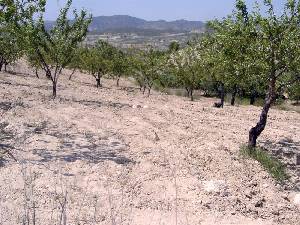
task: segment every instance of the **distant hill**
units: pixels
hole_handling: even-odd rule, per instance
[[[154,21],[149,21],[125,15],[117,15],[113,16],[102,16],[94,17],[92,22],[89,28],[90,32],[95,33],[103,33],[107,32],[114,33],[130,33],[133,31],[142,31],[147,32],[151,31],[164,32],[188,32],[196,30],[197,31],[203,31],[205,28],[205,23],[200,21],[196,21],[178,20],[169,22],[164,20]],[[50,27],[54,23],[47,21],[47,26]]]

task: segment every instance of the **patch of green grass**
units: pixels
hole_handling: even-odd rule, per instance
[[[241,152],[242,156],[247,157],[249,157],[257,161],[269,172],[271,176],[279,182],[282,182],[288,179],[288,176],[285,170],[284,166],[279,160],[274,157],[270,156],[267,151],[261,148],[256,148],[252,149],[246,146],[242,146],[241,148]]]

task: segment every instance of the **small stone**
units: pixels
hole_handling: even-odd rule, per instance
[[[290,200],[287,194],[284,194],[282,197],[283,199],[289,202],[290,202]]]
[[[161,140],[160,139],[157,133],[155,132],[154,131],[155,135],[155,139],[153,139],[157,142]]]
[[[203,184],[203,188],[206,192],[210,193],[214,193],[221,194],[223,196],[228,196],[228,190],[227,192],[228,187],[225,181],[221,180],[211,180],[209,181],[204,181]]]
[[[209,203],[205,203],[204,206],[205,207],[208,209],[211,209],[211,203],[207,202]]]
[[[246,198],[251,199],[252,199],[252,196],[247,194],[246,193]]]
[[[256,209],[257,208],[259,208],[257,207],[262,208],[265,202],[265,199],[264,198],[260,200],[255,204]]]
[[[263,184],[262,187],[264,188],[268,188],[270,186],[267,184]]]
[[[259,184],[255,181],[252,182],[248,185],[251,187],[257,187],[258,185]]]
[[[145,109],[148,109],[150,107],[146,105],[142,107]]]
[[[299,193],[295,195],[293,201],[294,204],[300,207],[300,193]]]

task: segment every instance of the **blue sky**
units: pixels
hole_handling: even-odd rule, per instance
[[[107,15],[105,16],[116,15],[129,15],[148,20],[156,20],[160,19],[169,20],[184,19],[205,21],[216,18],[221,18],[229,14],[232,10],[236,0],[73,0],[73,7],[79,9],[84,8],[91,12],[94,16]],[[46,19],[55,19],[57,16],[59,8],[63,6],[66,0],[48,0],[47,7]],[[277,9],[283,8],[282,7],[284,0],[273,0],[274,3]],[[251,8],[256,0],[246,0],[247,3]],[[258,0],[258,2],[262,2],[262,0]]]

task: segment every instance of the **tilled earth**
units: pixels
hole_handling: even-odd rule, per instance
[[[149,98],[145,97],[128,81],[123,80],[120,87],[116,87],[114,81],[104,80],[104,87],[100,89],[95,88],[95,82],[89,75],[77,73],[72,81],[68,81],[68,71],[61,77],[57,100],[51,100],[51,84],[42,74],[39,80],[33,75],[25,75],[27,71],[15,74],[0,73],[0,148],[2,152],[8,150],[12,155],[7,154],[0,162],[0,224],[5,225],[25,224],[29,221],[39,225],[67,224],[71,225],[96,224],[148,225],[241,224],[300,224],[300,209],[293,201],[294,197],[300,190],[299,166],[295,165],[295,156],[300,152],[300,113],[275,110],[271,110],[267,127],[260,139],[260,145],[267,148],[287,165],[291,178],[286,184],[277,184],[257,162],[240,156],[239,149],[247,140],[249,130],[258,120],[260,108],[247,106],[227,106],[223,109],[212,108],[215,99],[204,98],[192,103],[187,99],[154,92]]]

